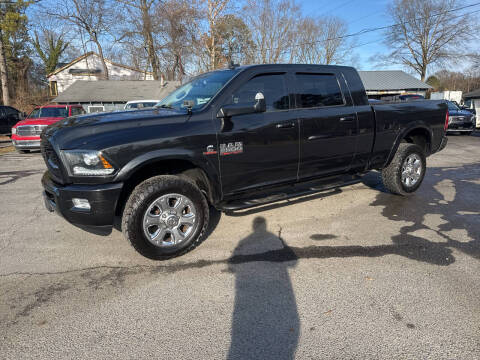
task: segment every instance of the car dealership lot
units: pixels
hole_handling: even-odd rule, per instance
[[[160,358],[164,359],[257,358],[401,358],[470,359],[480,357],[480,159],[480,136],[450,136],[447,149],[429,158],[426,178],[418,192],[407,199],[385,193],[378,173],[368,173],[360,183],[336,190],[265,206],[263,211],[252,209],[229,215],[213,213],[212,235],[192,253],[164,262],[151,261],[138,255],[116,229],[109,237],[92,235],[74,227],[44,209],[40,181],[44,166],[40,153],[21,155],[12,153],[0,156],[0,194],[2,201],[0,222],[0,358]]]

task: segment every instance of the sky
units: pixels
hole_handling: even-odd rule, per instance
[[[348,26],[348,33],[355,33],[364,29],[380,27],[393,24],[387,13],[387,7],[392,1],[386,0],[298,0],[302,11],[305,15],[314,16],[338,16],[347,22]],[[358,57],[355,66],[360,70],[398,69],[405,70],[400,64],[380,65],[370,58],[376,54],[388,54],[388,48],[383,45],[383,35],[382,31],[376,31],[354,37],[357,45],[368,44],[363,46],[358,46],[354,50]],[[459,1],[459,6],[463,6],[478,3],[478,0],[468,0],[464,1]],[[480,10],[480,5],[464,10],[467,11],[475,11]],[[480,21],[480,12],[474,15],[476,19]],[[467,46],[478,47],[472,44]],[[475,50],[479,51],[480,47]]]
[[[320,16],[336,16],[347,22],[349,34],[356,33],[363,30],[391,25],[392,21],[389,17],[387,11],[387,7],[394,0],[296,0],[304,15],[313,17]],[[418,77],[412,70],[404,67],[400,64],[381,64],[371,59],[378,55],[383,55],[388,54],[389,50],[383,43],[384,32],[380,31],[375,31],[352,37],[355,45],[354,54],[354,61],[343,65],[351,65],[360,70],[366,70],[397,69],[404,70]],[[479,12],[473,15],[480,25],[480,5],[480,4],[473,7],[460,11],[458,14],[466,12],[479,11]],[[468,47],[470,52],[480,52],[480,42],[461,45]],[[458,6],[464,6],[480,2],[480,0],[458,0]],[[458,64],[453,66],[449,70],[456,71],[460,71],[465,68],[465,64]],[[56,5],[57,0],[43,0],[41,4],[52,6]],[[229,0],[236,5],[241,4],[244,0]],[[427,76],[439,69],[430,67]]]

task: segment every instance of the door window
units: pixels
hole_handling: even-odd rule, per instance
[[[299,89],[296,97],[297,99],[297,107],[302,108],[308,108],[344,105],[344,99],[336,76],[332,74],[317,74],[297,73],[296,76],[297,82]]]
[[[267,111],[277,111],[289,109],[289,95],[285,83],[284,74],[267,74],[256,76],[248,81],[248,82],[242,85],[232,94],[231,101],[233,104],[254,103],[256,94],[260,92],[263,93],[266,103]]]

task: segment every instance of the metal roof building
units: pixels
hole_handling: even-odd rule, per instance
[[[433,87],[404,72],[399,70],[387,70],[385,71],[359,71],[359,74],[366,90],[368,96],[372,98],[380,98],[386,96],[392,96],[404,94],[419,94],[425,96],[427,91]]]
[[[179,82],[172,81],[164,82],[160,81],[124,80],[115,81],[109,80],[88,81],[78,80],[53,100],[55,102],[60,104],[81,103],[87,112],[100,111],[110,111],[123,109],[125,103],[132,100],[160,100],[179,86]]]

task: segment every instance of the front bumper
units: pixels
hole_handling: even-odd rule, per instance
[[[123,183],[116,183],[96,185],[59,185],[52,180],[48,171],[44,173],[42,180],[44,201],[48,211],[55,212],[63,217],[69,222],[83,228],[98,228],[113,227],[116,206],[122,190]],[[72,198],[87,199],[90,205],[90,210],[76,208],[73,203]]]
[[[15,148],[22,150],[24,149],[27,150],[39,150],[40,148],[40,140],[12,140],[12,142]]]
[[[475,128],[475,122],[457,122],[459,123],[452,122],[454,123],[450,123],[448,126],[447,132],[452,131],[456,131],[454,132],[461,131],[473,131]]]

